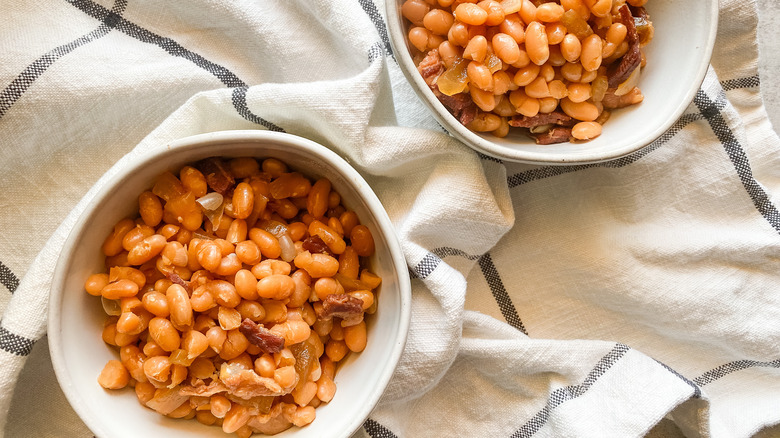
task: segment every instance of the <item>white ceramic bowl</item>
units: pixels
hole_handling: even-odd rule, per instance
[[[207,427],[195,421],[170,419],[140,405],[132,388],[109,392],[98,385],[97,377],[108,360],[118,357],[118,351],[102,342],[101,333],[105,317],[99,300],[84,291],[83,285],[87,276],[102,269],[101,243],[117,221],[137,211],[137,195],[150,187],[157,176],[166,170],[177,170],[186,164],[211,156],[236,156],[276,157],[311,178],[326,176],[341,195],[344,204],[355,211],[372,232],[377,246],[371,267],[383,280],[378,296],[378,311],[367,318],[369,343],[364,351],[345,360],[336,377],[337,392],[332,401],[317,408],[315,421],[307,427],[291,429],[279,435],[285,437],[346,437],[360,427],[376,404],[393,373],[405,344],[410,314],[410,283],[407,267],[392,225],[380,202],[364,179],[340,157],[325,147],[300,137],[265,131],[226,131],[184,138],[136,159],[107,182],[82,215],[66,242],[55,271],[50,301],[48,333],[51,357],[58,380],[71,405],[90,429],[99,437],[128,438],[164,436],[169,438],[229,436],[218,427]]]
[[[534,140],[519,132],[513,133],[503,139],[470,131],[456,120],[437,99],[425,83],[413,62],[407,37],[409,23],[401,16],[400,7],[405,0],[387,0],[386,13],[391,41],[398,64],[423,103],[428,106],[438,121],[450,134],[475,150],[504,160],[540,164],[582,164],[611,160],[631,153],[647,145],[660,136],[680,117],[699,89],[708,68],[717,30],[718,0],[648,0],[646,7],[655,28],[655,35],[651,43],[646,47],[647,65],[642,72],[639,85],[645,97],[643,103],[613,112],[599,137],[588,142],[547,145],[537,145]]]

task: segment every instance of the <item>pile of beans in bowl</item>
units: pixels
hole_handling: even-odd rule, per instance
[[[85,289],[89,294],[100,297],[107,316],[102,333],[103,341],[117,349],[119,358],[108,361],[97,380],[106,390],[133,387],[140,404],[170,418],[195,419],[203,424],[220,426],[225,432],[248,438],[254,433],[275,434],[294,426],[303,427],[315,420],[315,408],[332,400],[336,391],[334,379],[339,364],[350,354],[363,351],[367,341],[365,315],[376,312],[375,294],[382,279],[371,272],[368,262],[375,249],[372,234],[352,210],[347,209],[327,178],[312,180],[292,170],[279,159],[231,158],[211,157],[182,168],[177,174],[166,172],[138,197],[138,217],[121,219],[102,244],[106,270],[86,278]]]
[[[408,38],[418,70],[437,98],[464,125],[475,132],[489,132],[498,137],[506,137],[513,128],[525,130],[539,145],[591,139],[601,134],[602,126],[609,118],[612,110],[640,103],[644,97],[637,86],[641,70],[646,62],[643,49],[653,38],[654,28],[644,7],[646,0],[405,0],[400,11],[410,25]]]

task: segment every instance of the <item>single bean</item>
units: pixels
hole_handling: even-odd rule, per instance
[[[495,53],[502,61],[508,64],[514,64],[520,60],[520,49],[518,44],[512,36],[504,33],[498,33],[492,37],[492,46]]]
[[[237,179],[242,179],[260,173],[260,166],[256,159],[252,157],[237,157],[239,158],[234,158],[228,161],[228,165],[233,176]]]
[[[155,227],[161,222],[163,215],[163,208],[160,199],[150,191],[145,191],[140,194],[138,199],[139,205],[139,213],[144,223],[149,226]]]
[[[496,129],[500,126],[500,117],[494,114],[490,113],[482,112],[478,112],[477,116],[467,125],[468,129],[477,132],[488,132],[492,131]]]
[[[452,14],[442,9],[432,9],[423,17],[423,25],[434,34],[439,35],[446,35],[454,22],[454,18]]]
[[[487,53],[487,45],[488,47],[487,39],[482,35],[477,35],[470,39],[463,52],[463,58],[468,59],[479,62],[483,62]]]
[[[249,237],[259,248],[264,257],[273,259],[281,257],[281,247],[277,238],[272,234],[265,230],[258,228],[252,228],[249,232]]]
[[[129,252],[146,238],[155,234],[155,230],[151,227],[144,224],[137,224],[134,228],[128,231],[125,235],[122,241],[122,245],[125,250]]]
[[[514,14],[521,10],[523,5],[523,0],[501,0],[500,4],[505,14],[508,16],[511,14]]]
[[[130,218],[120,220],[113,228],[112,231],[103,242],[102,248],[103,254],[110,257],[115,256],[121,253],[123,249],[123,239],[128,232],[136,227],[135,222]]]
[[[160,254],[167,242],[164,236],[157,234],[155,234],[143,239],[140,243],[136,245],[129,251],[127,259],[133,265],[141,265],[145,263]]]
[[[599,110],[595,105],[587,101],[578,103],[572,102],[569,98],[565,98],[560,101],[561,109],[568,115],[573,118],[582,121],[595,121],[599,114]]]
[[[464,23],[455,22],[448,32],[447,37],[448,37],[448,41],[454,45],[461,47],[466,47],[470,40],[469,33],[469,26]]]
[[[149,358],[145,361],[143,366],[144,372],[148,380],[152,383],[162,384],[166,382],[170,376],[171,364],[167,356],[155,356]]]
[[[532,62],[537,65],[542,65],[549,59],[549,46],[545,27],[538,22],[535,21],[530,23],[526,29],[526,37],[525,44],[528,55]]]
[[[547,81],[540,75],[524,88],[526,95],[532,98],[540,99],[541,98],[550,97],[550,92]]]
[[[487,20],[488,14],[486,11],[475,4],[469,3],[461,3],[455,8],[454,13],[455,19],[463,23],[476,26],[484,24]]]
[[[149,335],[158,345],[166,351],[171,352],[178,348],[181,340],[179,333],[171,322],[171,321],[165,318],[156,317],[149,322]]]
[[[98,382],[103,388],[110,389],[120,389],[125,387],[129,382],[130,375],[125,367],[117,360],[113,359],[108,361],[98,377]]]
[[[478,3],[478,5],[484,9],[488,13],[486,20],[484,24],[487,26],[497,26],[504,21],[506,15],[501,5],[498,1],[492,0],[487,0]]]
[[[566,11],[570,10],[574,10],[583,20],[587,20],[590,16],[590,11],[587,5],[584,4],[583,0],[560,0],[561,5]]]
[[[226,339],[219,354],[220,358],[226,360],[230,360],[236,358],[246,350],[249,344],[249,342],[243,334],[238,329],[228,330]]]
[[[541,69],[538,65],[534,64],[530,64],[523,68],[519,69],[513,78],[513,83],[518,86],[522,87],[526,86],[536,79]]]
[[[289,263],[282,260],[272,259],[267,259],[252,267],[251,272],[256,279],[261,279],[273,275],[289,275],[292,269],[291,265]]]
[[[182,185],[195,196],[199,198],[206,195],[208,190],[207,182],[204,175],[198,170],[190,166],[185,166],[180,170],[179,176]]]
[[[205,312],[215,307],[216,306],[216,302],[213,296],[206,285],[201,285],[194,290],[190,298],[191,306],[194,311],[199,312]]]
[[[521,17],[526,24],[530,24],[536,20],[536,8],[535,4],[530,0],[523,0],[521,10],[517,11],[519,16]]]
[[[407,0],[402,4],[401,11],[402,15],[413,24],[416,26],[423,26],[423,19],[430,9],[430,6],[425,2],[421,0]]]
[[[326,403],[331,401],[336,391],[336,386],[332,379],[326,376],[322,376],[317,382],[317,398]]]
[[[539,109],[539,113],[547,114],[552,112],[558,108],[559,99],[552,97],[546,97],[548,98],[539,99],[539,103],[540,107]],[[551,94],[554,87],[551,82]]]
[[[286,275],[271,275],[261,279],[257,283],[257,292],[260,297],[268,299],[283,300],[290,296],[294,291],[296,286],[292,278]]]
[[[365,321],[361,321],[360,323],[343,328],[344,334],[344,341],[346,345],[351,351],[360,352],[364,350],[367,343],[366,326]]]
[[[518,114],[530,117],[536,116],[539,112],[540,104],[538,99],[527,96],[524,90],[519,89],[514,91],[510,92],[509,98],[511,103],[515,107]]]
[[[349,351],[349,349],[344,341],[345,340],[336,340],[331,338],[327,343],[325,347],[325,354],[330,360],[334,362],[338,362],[344,358]]]
[[[577,139],[582,140],[589,140],[599,136],[602,130],[602,126],[596,122],[578,122],[572,129],[572,136]]]
[[[145,406],[147,402],[153,398],[157,388],[152,384],[147,381],[137,382],[134,389],[137,397],[140,403]]]
[[[102,290],[109,282],[109,275],[105,273],[97,273],[89,276],[85,282],[85,286],[84,287],[87,293],[94,296],[100,296]]]
[[[137,346],[133,345],[126,345],[119,349],[119,359],[132,378],[138,382],[147,382],[146,375],[144,373],[144,362],[146,362],[147,355],[139,350]]]
[[[548,82],[548,87],[550,92],[550,96],[556,99],[556,105],[558,100],[563,98],[568,95],[568,89],[564,82],[558,79]],[[544,112],[541,107],[540,107],[540,111]],[[540,100],[540,105],[543,103]]]
[[[193,310],[191,305],[190,298],[184,287],[178,284],[173,284],[166,290],[166,297],[170,312],[170,321],[177,330],[183,331],[192,326],[194,321]]]
[[[582,46],[581,42],[577,36],[569,33],[564,38],[560,45],[560,49],[563,56],[568,62],[573,63],[577,62],[581,56]]]
[[[256,322],[260,321],[264,318],[266,314],[265,310],[261,304],[255,301],[249,300],[242,300],[236,308],[240,315],[242,321],[247,318],[251,320]]]
[[[591,34],[582,41],[582,51],[580,57],[582,65],[585,70],[590,72],[598,70],[602,62],[602,42],[601,37],[596,34]]]
[[[408,39],[410,43],[414,47],[421,52],[425,52],[428,44],[428,40],[430,36],[430,31],[423,27],[412,27],[408,33]]]
[[[518,44],[525,42],[525,26],[520,18],[517,14],[513,13],[512,14],[506,15],[503,21],[499,25],[500,32],[510,35]]]
[[[598,17],[606,17],[611,12],[613,0],[584,0],[585,4],[587,5],[590,10],[592,14]]]
[[[560,5],[556,3],[544,3],[537,6],[536,10],[535,19],[542,22],[550,23],[559,22],[564,12],[564,8]]]
[[[113,300],[122,298],[133,297],[138,293],[139,289],[138,284],[128,279],[122,279],[109,283],[101,289],[101,294],[104,298]]]
[[[357,225],[350,231],[350,239],[352,246],[359,256],[367,257],[373,255],[375,248],[375,243],[371,231],[364,225]]]
[[[238,328],[241,324],[242,319],[239,311],[234,308],[228,308],[220,305],[218,313],[218,321],[221,328],[226,331],[231,330]]]
[[[294,263],[296,267],[303,269],[313,278],[328,277],[332,277],[338,270],[338,261],[334,258],[326,254],[317,253],[313,254],[307,251],[299,252],[294,259]]]
[[[591,85],[584,83],[578,83],[574,82],[569,84],[568,89],[568,97],[571,102],[578,103],[586,101],[591,98]]]

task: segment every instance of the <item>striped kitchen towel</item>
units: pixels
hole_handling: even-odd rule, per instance
[[[642,437],[663,420],[680,437],[748,437],[780,420],[780,141],[770,125],[760,97],[756,39],[757,14],[755,1],[720,0],[721,23],[711,68],[693,103],[676,123],[649,147],[609,163],[554,168],[507,163],[476,153],[447,135],[427,112],[401,74],[388,42],[382,0],[238,1],[58,0],[1,3],[0,54],[0,285],[0,431],[7,436],[93,436],[68,406],[53,376],[46,349],[46,310],[52,270],[65,237],[106,173],[126,154],[140,154],[185,136],[218,130],[267,129],[292,133],[320,142],[348,159],[378,193],[397,229],[413,279],[412,329],[400,365],[383,398],[356,436],[373,438],[447,436],[522,437]]]

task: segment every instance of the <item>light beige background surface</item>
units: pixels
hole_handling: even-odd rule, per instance
[[[59,388],[51,366],[46,337],[34,346],[33,351],[21,376],[20,388],[25,388],[24,392],[18,392],[14,395],[5,436],[9,438],[45,437],[92,437],[91,433],[81,424]],[[768,114],[776,130],[780,127],[780,31],[780,2],[776,0],[758,0],[759,12],[759,47],[760,53],[759,72],[762,90]],[[663,421],[649,433],[649,438],[678,438],[683,436],[672,422]],[[757,438],[780,438],[780,426],[764,430]],[[64,419],[56,422],[40,421],[41,417]]]

